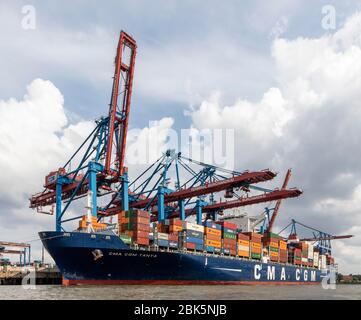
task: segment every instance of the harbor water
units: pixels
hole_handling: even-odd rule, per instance
[[[10,286],[4,285],[0,287],[0,300],[15,299],[29,300],[34,299],[59,300],[87,299],[114,300],[124,299],[139,300],[147,299],[162,300],[172,299],[173,300],[190,300],[194,299],[215,300],[227,299],[232,300],[255,300],[276,299],[280,300],[299,299],[306,300],[361,299],[361,285],[336,285],[336,289],[325,289],[320,285],[305,285],[283,286],[270,285],[264,286],[260,285],[250,286],[149,286],[140,285],[98,286],[71,286],[67,287],[59,285],[38,285],[34,287]]]

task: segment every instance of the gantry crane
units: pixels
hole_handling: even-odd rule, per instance
[[[302,241],[314,242],[321,253],[331,254],[331,241],[334,240],[347,239],[353,237],[353,235],[332,235],[330,234],[304,224],[293,219],[292,219],[290,223],[279,232],[280,234],[290,228],[289,234],[287,238],[291,242],[304,242]],[[312,236],[309,237],[299,238],[299,235],[297,226],[304,228],[303,232],[307,231],[312,233]]]
[[[216,219],[217,215],[227,209],[299,196],[303,192],[298,189],[267,189],[254,185],[273,179],[277,174],[269,170],[239,172],[228,170],[187,158],[172,150],[167,150],[161,158],[147,168],[144,172],[131,182],[128,181],[128,172],[124,164],[129,117],[137,46],[135,40],[122,30],[119,37],[115,61],[115,68],[109,110],[107,116],[96,120],[94,129],[70,158],[62,167],[46,176],[43,192],[33,195],[30,200],[30,207],[44,213],[43,207],[55,206],[56,231],[64,230],[63,223],[82,218],[82,215],[65,219],[64,215],[74,201],[88,196],[88,207],[87,223],[91,224],[94,217],[98,220],[117,214],[130,208],[141,209],[149,211],[153,220],[162,221],[169,217],[178,217],[183,220],[195,214],[197,223],[202,223],[203,213]],[[111,196],[106,205],[99,206],[98,197]],[[224,197],[231,200],[223,201],[214,199],[225,191]],[[251,190],[259,193],[254,195],[248,195]],[[174,188],[170,185],[174,173]]]
[[[5,241],[0,241],[0,256],[3,254],[12,254],[19,255],[20,259],[20,264],[30,264],[31,258],[31,248],[30,244],[26,243],[21,243]],[[22,248],[22,250],[15,250],[14,247],[17,248]],[[6,247],[10,247],[10,249],[8,248]]]

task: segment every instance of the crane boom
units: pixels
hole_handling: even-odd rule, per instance
[[[164,200],[165,203],[173,202],[198,196],[212,193],[224,190],[230,187],[235,187],[240,186],[243,184],[248,184],[261,182],[273,179],[277,175],[268,169],[263,171],[255,172],[247,172],[237,176],[222,180],[195,187],[173,192],[169,194],[165,195]],[[145,199],[130,203],[130,207],[136,208],[140,208],[144,207],[149,203],[149,199]],[[158,199],[154,198],[152,201],[152,204],[156,204]]]
[[[330,236],[319,237],[307,238],[300,239],[299,241],[311,241],[328,240],[333,240],[346,239],[351,238],[354,236],[352,235],[344,235],[334,236],[330,235]]]
[[[280,208],[282,202],[282,198],[278,200],[275,207],[270,221],[269,224],[267,232],[271,232]],[[282,186],[281,190],[285,190],[287,187],[289,180],[291,176],[291,169],[288,169],[287,173],[286,174],[285,179]]]
[[[106,148],[105,169],[105,173],[120,176],[124,173],[124,163],[126,140],[130,109],[132,89],[134,70],[136,51],[137,46],[135,40],[123,31],[120,34],[115,62],[115,67],[112,91],[109,113],[109,129]],[[111,165],[114,163],[117,167],[117,172],[112,172]],[[118,107],[118,98],[121,94],[121,108]],[[130,56],[126,57],[126,48],[130,49]],[[116,149],[115,156],[111,153],[114,145]],[[124,61],[127,57],[128,61]]]
[[[265,194],[237,199],[235,200],[216,203],[208,205],[202,207],[202,212],[210,212],[218,210],[223,210],[255,204],[281,199],[297,197],[301,195],[302,191],[298,189],[289,189],[287,190],[275,190],[271,192]],[[196,213],[194,209],[187,209],[186,212],[186,216],[192,215]],[[176,212],[169,217],[174,217],[179,214]]]

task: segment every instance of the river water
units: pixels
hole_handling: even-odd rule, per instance
[[[0,300],[7,299],[41,299],[60,300],[65,299],[69,300],[76,299],[99,299],[103,300],[108,299],[114,300],[119,299],[130,299],[134,300],[151,299],[163,300],[170,299],[190,300],[195,299],[216,300],[220,299],[241,300],[268,299],[341,299],[361,299],[361,285],[337,285],[335,289],[323,289],[321,285],[315,285],[275,286],[271,285],[263,286],[168,286],[143,286],[139,285],[105,286],[74,286],[66,287],[58,285],[44,286],[39,285],[32,289],[25,289],[21,286],[0,286]]]

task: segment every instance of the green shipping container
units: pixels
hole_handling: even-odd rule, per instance
[[[228,233],[229,232],[224,232],[223,234],[223,238],[225,239],[229,239],[236,240],[237,236],[236,234]]]
[[[278,248],[274,247],[269,247],[270,249],[270,251],[277,252],[279,251]]]
[[[251,253],[251,258],[260,259],[261,258],[261,254],[259,253]]]
[[[130,244],[132,240],[130,236],[125,234],[120,234],[119,237],[124,243],[129,244]]]

